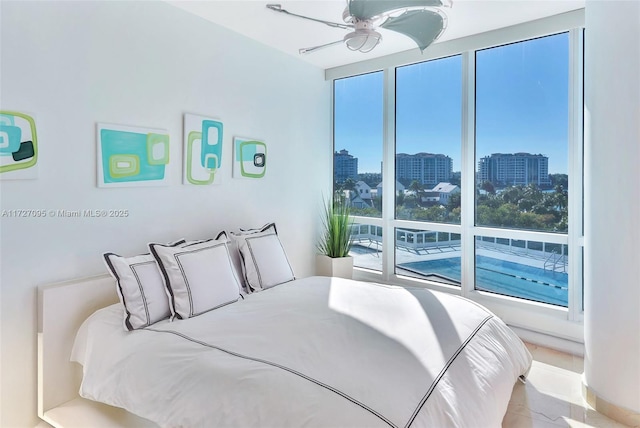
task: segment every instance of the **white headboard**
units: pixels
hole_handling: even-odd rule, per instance
[[[82,369],[80,365],[69,360],[76,333],[84,320],[97,310],[118,302],[115,280],[111,276],[103,275],[38,287],[38,416],[56,428],[149,427],[158,427],[152,422],[132,414],[122,409],[84,399],[78,396],[81,381]]]
[[[78,397],[78,393],[81,379],[81,366],[68,360],[76,333],[83,321],[96,310],[117,302],[116,286],[113,278],[107,275],[103,275],[73,281],[38,287],[38,416],[44,419],[44,413]]]

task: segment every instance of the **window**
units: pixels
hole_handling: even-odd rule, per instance
[[[562,244],[478,236],[475,241],[475,267],[476,289],[564,307],[568,306],[568,247]]]
[[[378,271],[382,271],[382,227],[370,224],[365,224],[355,223],[352,227],[352,246],[350,254],[354,259],[354,266],[369,270]]]
[[[383,72],[376,72],[337,80],[334,85],[334,193],[349,206],[352,214],[361,217],[381,218],[382,209],[382,158],[383,136]],[[382,234],[381,227],[373,224],[359,223],[353,225],[354,232],[354,242],[350,253],[354,258],[354,266],[366,269],[382,271],[381,250]]]
[[[384,163],[384,189],[396,189],[392,194],[370,191],[379,198],[374,210],[359,214],[354,255],[361,257],[355,277],[407,285],[441,288],[498,308],[503,316],[512,316],[511,321],[536,330],[536,316],[547,316],[556,320],[581,321],[582,304],[582,200],[583,57],[584,31],[580,28],[567,30],[558,27],[561,23],[547,21],[540,37],[519,37],[519,32],[530,32],[532,27],[506,30],[491,38],[503,43],[455,53],[456,46],[472,45],[476,40],[440,46],[444,56],[409,65],[391,66],[377,73],[375,109],[384,110],[381,118],[372,115],[379,137],[366,146],[373,151],[382,150],[377,165]],[[518,316],[521,309],[530,311],[526,317]],[[476,43],[485,43],[488,38],[478,38]],[[574,327],[564,323],[564,331]],[[338,138],[336,117],[336,146]]]
[[[396,71],[396,151],[395,160],[396,182],[396,218],[401,219],[451,223],[460,224],[460,190],[462,71],[461,55],[400,67]]]
[[[349,204],[354,215],[372,217],[381,217],[381,204],[383,121],[383,72],[375,72],[334,81],[334,191]]]
[[[519,234],[515,242],[495,242],[494,238],[477,237],[475,248],[475,289],[566,307],[568,303],[568,260],[566,247],[569,216],[568,212],[569,54],[569,33],[564,33],[477,51],[475,64],[476,72],[475,101],[476,123],[476,225],[512,229],[561,233],[565,237],[557,243],[541,242],[542,238],[534,233],[526,235]]]
[[[453,286],[461,286],[461,254],[460,249],[461,245],[460,234],[420,229],[410,229],[396,228],[396,245],[395,254],[396,266],[395,270],[396,274],[432,281]]]
[[[461,179],[462,115],[462,55],[449,57],[396,68],[395,179],[395,219],[434,223],[461,224]],[[396,228],[395,273],[446,284],[459,286],[461,277],[460,237],[451,240],[452,233],[439,231],[432,226],[424,229]]]
[[[569,37],[568,32],[536,39],[487,49],[476,52],[476,179],[476,225],[567,233],[568,227],[568,163]]]

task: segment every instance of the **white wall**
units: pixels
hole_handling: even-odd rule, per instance
[[[252,227],[274,220],[298,277],[314,274],[315,239],[319,231],[319,208],[331,182],[330,83],[325,81],[323,71],[161,2],[1,2],[1,108],[35,113],[40,147],[40,177],[34,181],[1,181],[1,209],[128,209],[131,215],[126,219],[1,218],[1,427],[32,426],[36,424],[36,285],[106,272],[100,256],[105,250],[127,255],[144,252],[148,241],[211,237],[224,228]],[[96,188],[96,122],[163,128],[171,133],[170,187],[102,189]],[[225,126],[223,185],[211,187],[182,186],[182,119],[185,112],[220,117]],[[263,180],[238,180],[231,177],[231,138],[233,134],[264,139],[268,145],[268,171]]]
[[[585,102],[585,282],[585,382],[601,398],[617,406],[640,413],[640,250],[640,126],[640,2],[619,1],[615,2],[586,1]]]

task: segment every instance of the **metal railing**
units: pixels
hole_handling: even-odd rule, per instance
[[[549,257],[545,260],[543,268],[545,271],[549,270],[555,272],[559,272],[566,273],[568,264],[566,255],[559,254],[554,250]]]

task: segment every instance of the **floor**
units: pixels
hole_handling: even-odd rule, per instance
[[[533,366],[526,383],[516,382],[507,412],[502,424],[502,428],[548,428],[561,427],[584,428],[590,427],[603,428],[625,427],[590,408],[583,400],[581,390],[581,377],[583,370],[583,358],[533,345],[526,344],[534,359]],[[46,428],[51,426],[42,422],[35,428]]]
[[[519,382],[515,385],[508,409],[502,424],[502,428],[542,428],[565,427],[600,427],[605,428],[626,426],[612,420],[590,408],[582,398],[581,385],[581,378],[583,370],[583,358],[537,346],[526,344],[534,359],[533,366],[526,384]]]

